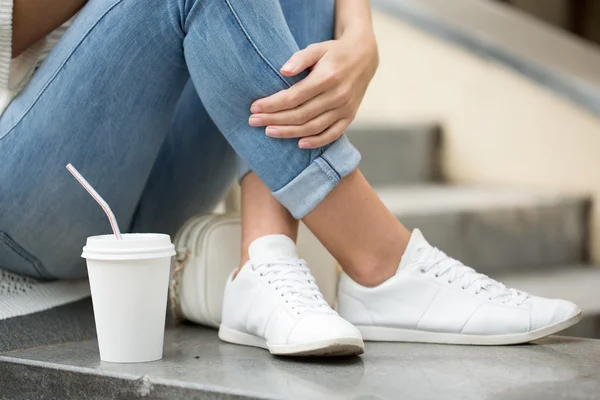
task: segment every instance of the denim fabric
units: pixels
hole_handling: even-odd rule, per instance
[[[86,5],[23,92],[9,106],[0,119],[0,267],[14,272],[45,278],[74,278],[86,275],[84,263],[78,256],[87,236],[109,232],[109,225],[100,208],[63,167],[71,161],[108,201],[124,231],[150,231],[172,233],[191,215],[211,210],[226,191],[234,174],[236,152],[298,219],[314,208],[344,175],[356,168],[360,155],[345,138],[324,149],[300,150],[295,139],[282,140],[266,137],[263,129],[248,126],[249,108],[253,101],[288,87],[303,77],[285,78],[277,71],[292,54],[309,43],[329,39],[333,31],[333,0],[170,0],[96,0]]]

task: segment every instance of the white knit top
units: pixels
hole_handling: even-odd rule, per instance
[[[65,24],[34,45],[29,48],[16,58],[12,58],[12,30],[13,0],[0,0],[0,115],[16,95],[27,85],[36,69],[41,63],[63,35],[69,23]]]

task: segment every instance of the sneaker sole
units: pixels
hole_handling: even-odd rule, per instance
[[[336,356],[350,356],[363,354],[364,350],[364,344],[362,340],[358,338],[340,338],[299,344],[281,345],[270,345],[262,338],[246,333],[245,333],[220,325],[218,337],[223,341],[230,343],[261,348],[268,350],[273,355],[302,357],[307,356],[323,357]]]
[[[427,343],[467,345],[507,345],[527,343],[562,331],[574,325],[580,321],[582,317],[582,311],[579,312],[564,320],[554,324],[529,332],[516,334],[498,335],[472,335],[421,331],[406,329],[371,326],[356,326],[362,334],[365,341],[402,342]]]

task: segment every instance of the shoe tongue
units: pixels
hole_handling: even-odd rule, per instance
[[[263,236],[257,239],[252,242],[248,248],[250,260],[273,259],[298,258],[295,242],[286,235],[277,234]]]
[[[413,229],[409,242],[402,257],[398,268],[398,272],[407,269],[419,256],[424,251],[432,247],[427,241],[419,229]]]

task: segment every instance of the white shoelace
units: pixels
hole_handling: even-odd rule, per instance
[[[441,277],[446,276],[449,283],[458,282],[464,290],[472,288],[475,294],[480,294],[483,290],[487,292],[489,300],[500,300],[505,304],[512,302],[519,306],[530,298],[528,293],[507,287],[503,284],[491,278],[484,274],[479,273],[473,269],[448,256],[442,251],[434,247],[430,251],[426,251],[423,259],[418,261],[418,264],[422,273],[426,273],[435,268],[435,277]]]
[[[259,272],[261,276],[265,278],[268,284],[272,286],[290,306],[293,311],[301,314],[308,311],[326,313],[335,313],[324,299],[305,261],[301,259],[288,258],[268,260],[251,261],[250,265],[253,270]]]

